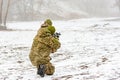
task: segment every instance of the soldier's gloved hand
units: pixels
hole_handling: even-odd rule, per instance
[[[51,56],[50,59],[51,60],[52,60]]]

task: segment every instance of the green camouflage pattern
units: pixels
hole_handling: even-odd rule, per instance
[[[52,21],[49,19],[48,19],[43,23],[47,23],[48,25],[52,25]]]
[[[48,26],[48,30],[50,31],[52,35],[55,33],[55,27],[53,26]]]

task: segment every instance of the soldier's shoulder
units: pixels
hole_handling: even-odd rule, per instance
[[[44,23],[44,24],[41,25],[41,28],[47,27],[48,25]]]

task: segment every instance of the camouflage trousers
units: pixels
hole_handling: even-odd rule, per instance
[[[55,71],[55,67],[49,62],[50,63],[46,64],[46,72],[44,72],[48,75],[52,75]]]
[[[55,67],[51,64],[53,63],[47,62],[49,63],[45,64],[45,74],[49,75],[53,75],[55,71]],[[40,64],[39,63],[39,65],[40,65]],[[37,67],[38,69],[38,66]]]

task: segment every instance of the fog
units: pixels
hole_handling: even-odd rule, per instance
[[[120,0],[0,0],[0,80],[120,80]],[[52,21],[56,32],[60,32],[61,34],[59,38],[61,45],[60,49],[55,52],[54,54],[50,54],[51,62],[55,67],[55,71],[54,75],[46,75],[42,79],[37,73],[37,68],[30,63],[29,56],[30,50],[35,36],[42,25],[46,19],[46,18],[50,18]],[[46,38],[50,35],[41,38]],[[48,32],[47,27],[45,31]],[[38,55],[37,59],[40,57]],[[47,43],[46,46],[47,48]]]
[[[25,21],[42,20],[47,18],[63,20],[64,19],[74,19],[83,18],[100,17],[118,17],[120,16],[120,12],[119,9],[120,5],[116,2],[120,0],[11,0],[9,8],[8,16],[7,20],[12,21]],[[4,1],[4,5],[3,10],[5,9],[5,5],[7,4],[7,0],[2,0]]]

